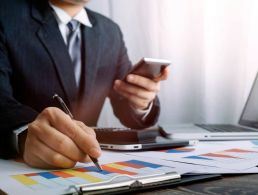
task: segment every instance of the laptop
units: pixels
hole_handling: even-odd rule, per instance
[[[243,140],[258,139],[258,72],[252,86],[250,93],[246,102],[239,120],[238,124],[192,124],[170,125],[162,125],[162,128],[168,133],[170,133],[172,138],[186,139],[207,140],[205,141],[212,140]]]

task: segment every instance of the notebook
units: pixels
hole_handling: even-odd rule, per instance
[[[192,124],[170,125],[162,125],[163,129],[168,133],[170,133],[172,138],[192,139],[201,140],[243,140],[258,139],[258,72],[255,78],[247,100],[245,104],[241,115],[238,124]]]

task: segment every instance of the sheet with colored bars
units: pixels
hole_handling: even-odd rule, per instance
[[[143,157],[153,157],[166,160],[188,163],[199,165],[213,166],[215,167],[231,169],[238,170],[243,170],[248,169],[254,167],[258,165],[258,146],[257,148],[258,142],[256,141],[229,141],[225,142],[201,142],[194,146],[189,146],[185,147],[166,150],[156,151],[151,151],[135,153],[129,153],[127,154]]]
[[[89,184],[103,181],[108,180],[117,175],[124,174],[134,176],[141,176],[156,173],[160,173],[173,172],[175,169],[157,164],[136,160],[130,160],[128,161],[118,162],[102,165],[103,171],[98,171],[95,166],[87,167],[83,167],[65,170],[51,171],[24,174],[16,175],[12,175],[11,177],[25,186],[35,191],[45,190],[46,189],[60,187],[68,187],[72,185],[81,184]]]
[[[188,147],[179,147],[181,148],[177,148],[165,150],[161,150],[160,152],[171,153],[177,154],[191,152],[195,150],[194,148]]]
[[[215,161],[223,163],[238,163],[245,162],[248,160],[253,160],[258,159],[258,151],[242,149],[238,148],[234,148],[230,149],[221,151],[206,153],[198,155],[188,156],[184,157],[184,158],[189,159],[204,160],[211,161]]]

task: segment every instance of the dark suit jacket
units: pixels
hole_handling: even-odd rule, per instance
[[[89,126],[95,126],[104,102],[105,98],[109,97],[115,114],[125,126],[133,128],[143,128],[155,124],[159,114],[159,106],[158,99],[155,100],[153,107],[145,122],[135,116],[127,101],[112,90],[114,79],[123,78],[131,67],[123,40],[122,34],[117,24],[105,17],[92,11],[87,10],[90,20],[93,24],[93,28],[83,27],[82,30],[84,50],[85,59],[82,66],[82,92],[80,98],[75,82],[73,67],[67,48],[60,33],[57,22],[49,5],[47,0],[1,0],[0,5],[0,157],[9,157],[15,154],[11,139],[13,134],[13,130],[25,124],[31,123],[43,109],[50,106],[58,106],[52,99],[53,94],[58,93],[68,105],[77,119],[82,121]]]

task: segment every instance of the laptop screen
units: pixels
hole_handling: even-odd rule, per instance
[[[258,73],[255,79],[250,93],[246,103],[242,114],[240,118],[239,124],[242,125],[251,127],[256,128],[258,128]]]

